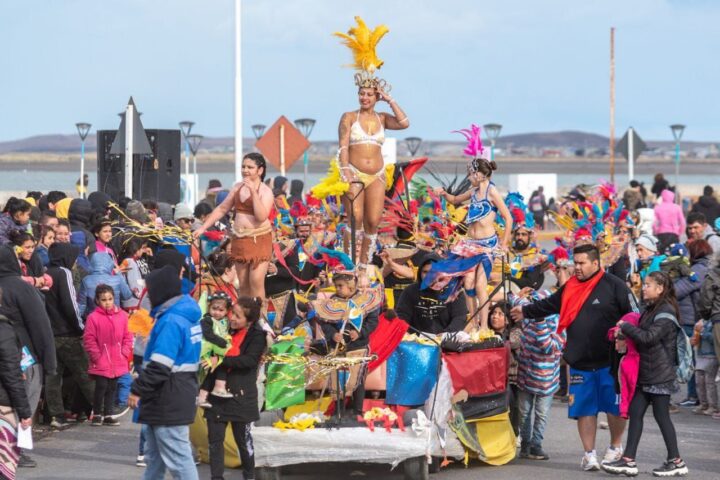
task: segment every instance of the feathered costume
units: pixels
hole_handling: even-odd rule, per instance
[[[583,185],[583,193],[582,197],[567,203],[567,213],[562,214],[550,211],[547,211],[552,221],[565,231],[564,239],[558,241],[566,248],[570,249],[582,243],[589,243],[600,244],[601,264],[605,267],[609,267],[615,264],[627,251],[627,240],[618,234],[620,228],[634,227],[634,223],[628,212],[621,201],[617,202],[615,185],[605,182],[591,188]]]
[[[456,243],[451,249],[447,259],[433,264],[430,270],[423,279],[421,289],[430,288],[443,291],[442,300],[447,301],[455,298],[461,287],[460,279],[481,265],[485,275],[489,279],[493,266],[493,251],[498,242],[497,234],[490,237],[479,239],[465,238]],[[481,162],[488,162],[480,135],[480,127],[474,124],[470,128],[452,132],[462,134],[468,142],[464,150],[465,154],[471,157],[468,169],[470,173],[477,172]],[[479,221],[490,213],[490,202],[486,199],[478,200],[473,191],[467,215],[467,222]]]
[[[349,29],[347,33],[337,32],[332,34],[342,39],[342,43],[350,49],[353,56],[353,63],[348,66],[357,70],[355,77],[355,84],[360,88],[379,88],[387,92],[392,88],[383,80],[375,77],[375,73],[385,63],[376,55],[376,47],[385,34],[389,32],[389,27],[380,24],[371,31],[361,17],[355,16],[357,26]],[[311,190],[314,197],[322,200],[330,196],[339,196],[345,194],[349,189],[349,184],[341,178],[337,157],[331,161],[328,175],[315,186]],[[394,170],[394,165],[385,166],[386,190],[391,189]]]

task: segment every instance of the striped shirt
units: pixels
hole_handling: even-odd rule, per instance
[[[563,336],[556,332],[558,315],[554,315],[541,320],[525,319],[522,324],[522,331],[520,339],[520,347],[517,353],[518,364],[517,383],[519,388],[533,394],[544,396],[552,395],[559,387],[559,366],[565,341]]]

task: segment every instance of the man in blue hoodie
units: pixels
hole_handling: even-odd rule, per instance
[[[127,404],[133,408],[139,407],[139,421],[146,426],[145,460],[147,464],[143,480],[163,479],[167,469],[176,480],[198,480],[189,439],[189,425],[194,422],[198,389],[197,376],[202,335],[200,324],[201,311],[196,302],[188,295],[181,295],[180,273],[174,266],[168,265],[149,273],[146,279],[149,299],[153,308],[151,314],[155,321],[145,352],[142,372],[132,385]]]

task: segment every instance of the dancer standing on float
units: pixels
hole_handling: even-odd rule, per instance
[[[486,331],[489,307],[487,287],[492,268],[494,251],[507,252],[511,240],[513,219],[494,183],[490,179],[497,166],[495,162],[488,160],[480,138],[480,128],[473,124],[470,129],[459,130],[468,140],[468,145],[463,152],[472,157],[468,167],[468,176],[473,188],[460,195],[451,195],[441,188],[437,190],[448,202],[457,205],[470,200],[467,216],[465,222],[468,226],[467,237],[452,247],[448,259],[434,264],[423,282],[423,286],[434,284],[435,289],[443,288],[456,277],[463,276],[466,299],[471,321],[466,328],[471,331],[478,328]],[[495,223],[497,212],[504,219],[505,225],[502,242],[499,244]]]
[[[355,76],[355,83],[358,88],[359,110],[342,114],[339,125],[339,143],[338,160],[341,179],[351,185],[344,197],[345,210],[354,216],[357,228],[355,234],[356,245],[361,245],[358,265],[360,286],[367,286],[367,264],[371,261],[376,248],[378,227],[384,207],[386,181],[384,161],[380,150],[385,139],[385,130],[401,130],[409,127],[409,119],[393,98],[388,94],[390,87],[385,81],[374,76],[375,72],[384,64],[375,54],[375,46],[389,30],[382,24],[371,32],[360,17],[355,17],[357,27],[349,29],[348,34],[336,33],[353,52],[354,60],[353,67],[359,71]],[[378,101],[387,102],[393,113],[376,113],[375,108]]]

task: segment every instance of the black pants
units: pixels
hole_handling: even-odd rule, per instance
[[[669,410],[670,404],[670,395],[658,395],[646,393],[641,390],[642,387],[639,384],[629,408],[629,427],[626,446],[624,456],[632,459],[636,459],[637,448],[642,434],[644,417],[648,408],[652,403],[653,411],[653,415],[659,427],[667,449],[668,454],[667,459],[670,460],[680,457],[678,448],[676,432],[672,423]]]
[[[95,379],[95,387],[93,409],[95,415],[102,415],[107,416],[113,414],[114,401],[117,385],[117,378],[109,378],[95,375],[91,376]]]
[[[516,384],[510,384],[508,390],[508,395],[509,399],[508,403],[509,407],[509,417],[511,425],[516,436],[520,435],[519,434],[519,415],[518,396],[519,390]]]
[[[236,422],[226,422],[207,419],[211,480],[223,480],[224,466],[224,442],[227,424],[230,423],[235,441],[239,450],[243,473],[245,479],[250,480],[255,478],[254,472],[255,468],[254,451],[253,442],[251,434],[251,424]]]

